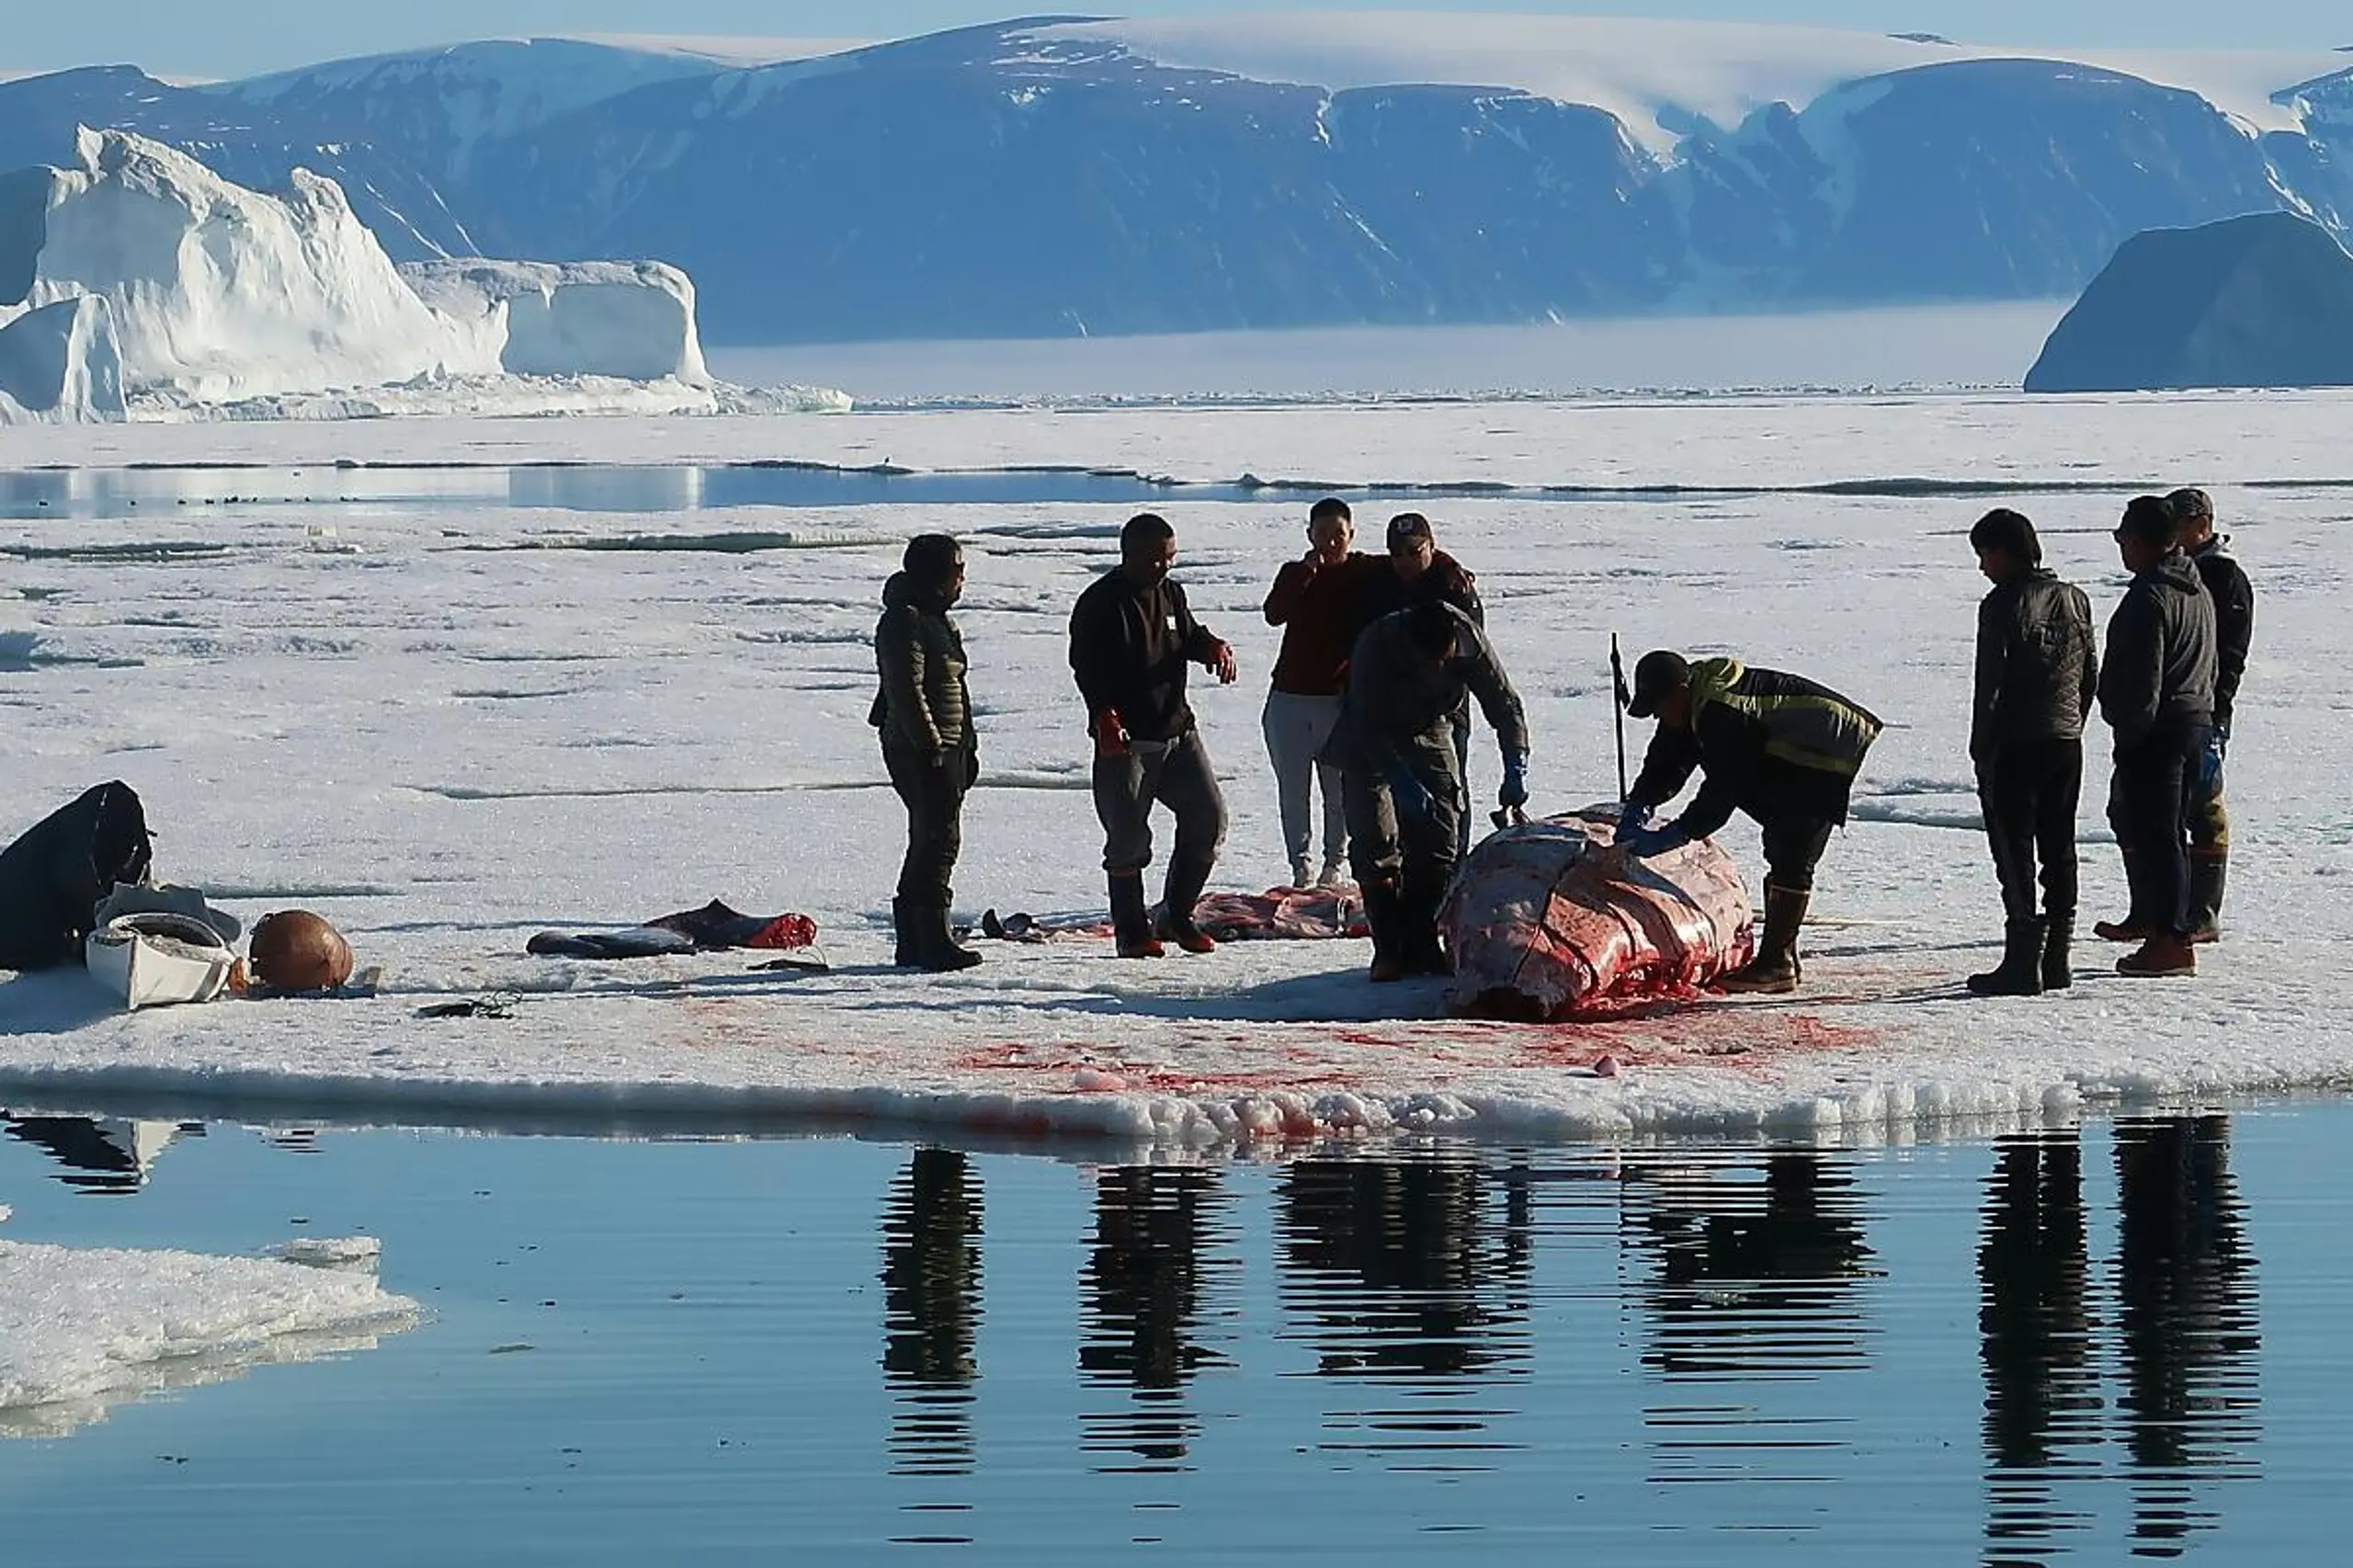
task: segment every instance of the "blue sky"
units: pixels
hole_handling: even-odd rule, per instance
[[[1047,4],[975,4],[969,0],[405,0],[390,6],[318,0],[116,0],[74,6],[8,0],[9,21],[0,28],[0,73],[127,61],[163,74],[227,76],[353,54],[488,36],[615,31],[780,36],[896,36],[1054,8]],[[1929,31],[1971,40],[2063,45],[2337,47],[2353,43],[2353,15],[2342,0],[2267,0],[2256,6],[2219,5],[2210,0],[1592,0],[1586,4],[1360,0],[1351,8],[1563,12],[1793,21],[1886,31]],[[1067,8],[1115,15],[1218,13],[1252,8],[1227,0],[1140,0],[1126,6]],[[1294,9],[1347,6],[1350,0],[1300,0]]]

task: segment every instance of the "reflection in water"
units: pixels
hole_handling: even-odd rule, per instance
[[[202,1124],[185,1124],[165,1120],[35,1116],[6,1119],[7,1135],[45,1149],[66,1168],[56,1175],[63,1184],[88,1192],[129,1194],[143,1186],[153,1163],[182,1132],[202,1135]]]
[[[2241,1204],[2228,1164],[2228,1119],[2208,1116],[2120,1120],[2115,1133],[2120,1210],[2117,1279],[2123,1370],[2120,1412],[2133,1476],[2133,1549],[2135,1556],[2177,1557],[2193,1531],[2215,1527],[2219,1514],[2192,1491],[2197,1483],[2252,1474],[2256,1467],[2258,1333],[2253,1263],[2243,1238]]]
[[[1645,1290],[1654,1338],[1643,1363],[1678,1395],[1646,1414],[1662,1481],[1790,1482],[1824,1480],[1831,1453],[1846,1449],[1852,1415],[1825,1414],[1830,1402],[1793,1390],[1774,1411],[1764,1407],[1766,1384],[1814,1382],[1829,1375],[1867,1369],[1869,1340],[1880,1331],[1867,1317],[1857,1281],[1873,1273],[1851,1171],[1821,1153],[1791,1150],[1768,1154],[1760,1180],[1729,1179],[1731,1167],[1702,1165],[1665,1166],[1628,1187],[1630,1205],[1640,1206],[1639,1227],[1628,1244],[1654,1249],[1656,1269]]]
[[[1185,1403],[1185,1388],[1199,1369],[1224,1363],[1222,1355],[1199,1342],[1208,1284],[1203,1252],[1225,1238],[1218,1224],[1226,1199],[1214,1173],[1204,1169],[1136,1166],[1103,1170],[1096,1178],[1094,1243],[1081,1276],[1085,1337],[1079,1351],[1079,1369],[1089,1385],[1124,1385],[1132,1392],[1132,1408],[1121,1414],[1087,1414],[1086,1446],[1090,1452],[1131,1456],[1132,1461],[1101,1465],[1104,1471],[1184,1469],[1199,1425]]]
[[[2086,1528],[2086,1516],[2059,1506],[2052,1473],[2095,1464],[2088,1452],[2067,1459],[2065,1450],[2096,1449],[2100,1400],[2093,1360],[2093,1322],[2087,1302],[2088,1260],[2079,1135],[2070,1132],[2005,1139],[1986,1187],[1978,1258],[1988,1495],[1985,1562],[1991,1566],[2030,1563],[2052,1555],[2063,1534]]]
[[[1474,1160],[1309,1161],[1293,1165],[1280,1178],[1277,1220],[1286,1311],[1315,1350],[1320,1377],[1384,1381],[1412,1403],[1405,1406],[1327,1412],[1328,1448],[1422,1456],[1465,1453],[1502,1447],[1482,1437],[1502,1413],[1464,1401],[1465,1391],[1525,1374],[1531,1355],[1527,1290],[1532,1254],[1532,1184],[1524,1165],[1506,1167],[1499,1214],[1491,1196],[1496,1178]],[[1443,1461],[1423,1458],[1416,1464],[1431,1469]]]
[[[884,1347],[881,1362],[887,1381],[897,1393],[892,1446],[893,1473],[915,1475],[971,1474],[973,1465],[971,1389],[978,1374],[975,1347],[980,1311],[982,1198],[979,1181],[961,1153],[927,1148],[916,1150],[893,1187],[882,1219]]]

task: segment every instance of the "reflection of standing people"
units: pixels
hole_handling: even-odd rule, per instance
[[[2216,1512],[2197,1506],[2192,1483],[2252,1472],[2259,1449],[2256,1299],[2235,1182],[2228,1167],[2228,1120],[2222,1116],[2174,1116],[2121,1120],[2115,1131],[2120,1219],[2116,1269],[2125,1388],[2118,1402],[2134,1469],[2135,1547],[2148,1554],[2175,1554],[2194,1528],[2213,1527]]]
[[[1978,994],[2033,994],[2071,985],[2070,947],[2078,893],[2076,824],[2083,766],[2081,733],[2096,694],[2097,675],[2090,606],[2083,592],[2041,565],[2042,551],[2030,520],[2016,511],[1996,508],[1979,520],[1970,534],[1982,574],[1993,584],[1979,609],[1970,751],[2006,915],[2006,955],[1997,970],[1968,978],[1968,989]],[[2037,859],[2040,859],[2041,911],[2037,915]]]
[[[1388,616],[1431,601],[1449,604],[1484,631],[1484,610],[1473,574],[1450,554],[1436,547],[1431,521],[1416,511],[1394,515],[1386,528],[1388,572],[1372,574],[1358,607],[1358,631]],[[1470,705],[1467,697],[1453,714],[1453,740],[1460,777],[1469,779]],[[1472,825],[1467,812],[1457,826],[1457,859],[1467,852]]]
[[[875,643],[881,687],[869,719],[880,731],[886,769],[908,815],[908,845],[893,904],[897,965],[939,971],[978,965],[981,956],[955,942],[950,923],[953,870],[961,850],[961,813],[966,795],[977,778],[977,744],[961,636],[949,613],[965,587],[965,562],[960,544],[950,536],[933,534],[914,538],[905,548],[902,570],[887,581]]]
[[[2235,701],[2248,661],[2255,619],[2254,592],[2247,575],[2229,551],[2229,539],[2215,534],[2212,501],[2202,489],[2179,489],[2166,498],[2179,527],[2178,540],[2215,603],[2217,646],[2213,729],[2191,781],[2188,806],[2189,939],[2195,944],[2216,941],[2226,886],[2231,826],[2224,801],[2224,766],[2234,721]]]
[[[2176,521],[2166,501],[2143,495],[2130,502],[2113,537],[2133,581],[2109,622],[2098,692],[2100,709],[2115,737],[2114,778],[2109,811],[2131,893],[2130,912],[2121,923],[2101,922],[2095,932],[2105,940],[2142,945],[2116,965],[2120,974],[2145,977],[2194,974],[2184,827],[2191,790],[2212,728],[2217,664],[2215,608],[2193,563],[2177,546]]]
[[[1348,656],[1358,622],[1358,606],[1376,573],[1386,576],[1388,569],[1376,557],[1354,551],[1352,516],[1345,501],[1327,497],[1310,509],[1308,551],[1281,568],[1263,607],[1267,624],[1285,628],[1262,722],[1276,781],[1286,857],[1293,887],[1336,886],[1343,881],[1347,839],[1340,768],[1319,759],[1340,712]],[[1321,872],[1314,870],[1313,795],[1319,781],[1323,794]]]
[[[1502,747],[1504,779],[1499,798],[1505,807],[1524,806],[1529,739],[1522,706],[1481,629],[1454,606],[1434,601],[1379,620],[1356,641],[1343,714],[1328,750],[1344,769],[1354,863],[1375,949],[1369,978],[1385,983],[1415,972],[1445,975],[1450,970],[1437,932],[1437,920],[1459,853],[1459,824],[1471,809],[1454,737],[1455,715],[1475,695]]]
[[[1197,1427],[1183,1405],[1183,1390],[1201,1366],[1220,1359],[1199,1338],[1204,1287],[1203,1252],[1211,1238],[1210,1219],[1222,1199],[1214,1174],[1200,1169],[1135,1166],[1101,1171],[1095,1186],[1095,1239],[1083,1275],[1086,1336],[1078,1362],[1088,1381],[1123,1383],[1157,1414],[1138,1410],[1132,1420],[1115,1423],[1108,1442],[1162,1468],[1184,1460]]]
[[[1987,1185],[1978,1254],[1985,1404],[1984,1429],[1989,1497],[1987,1562],[2045,1556],[2058,1530],[2081,1519],[2057,1511],[2053,1484],[2063,1449],[2097,1445],[2099,1397],[2087,1295],[2088,1254],[2078,1135],[2071,1132],[2005,1139]]]
[[[1164,936],[1191,953],[1211,951],[1216,945],[1194,924],[1194,909],[1211,876],[1226,830],[1226,807],[1186,696],[1187,666],[1199,663],[1228,685],[1237,677],[1233,649],[1193,619],[1182,585],[1169,577],[1178,554],[1174,528],[1149,512],[1131,518],[1121,532],[1121,564],[1080,595],[1071,621],[1070,663],[1087,708],[1095,751],[1092,793],[1106,834],[1105,865],[1119,954],[1124,958],[1159,958]],[[1164,804],[1176,816],[1176,841],[1170,857],[1159,931],[1150,924],[1142,880],[1152,855],[1151,810]]]
[[[881,1224],[885,1344],[882,1363],[887,1382],[908,1391],[892,1444],[903,1464],[917,1473],[966,1473],[973,1460],[967,1392],[977,1377],[975,1348],[980,1306],[982,1204],[980,1187],[962,1153],[919,1148],[896,1185]]]

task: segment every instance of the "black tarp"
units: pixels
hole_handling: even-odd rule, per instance
[[[117,884],[143,882],[152,864],[151,842],[142,802],[131,787],[119,780],[97,786],[32,827],[0,854],[0,969],[30,971],[81,961],[83,942],[92,927],[95,907]]]

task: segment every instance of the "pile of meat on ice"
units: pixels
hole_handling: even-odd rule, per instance
[[[1596,810],[1503,829],[1478,844],[1459,871],[1440,918],[1454,966],[1456,1007],[1472,1016],[1523,1020],[1557,1020],[1605,1015],[1629,1007],[1685,995],[1750,960],[1754,945],[1753,912],[1736,865],[1714,842],[1702,840],[1644,861],[1613,852],[1614,813]]]

